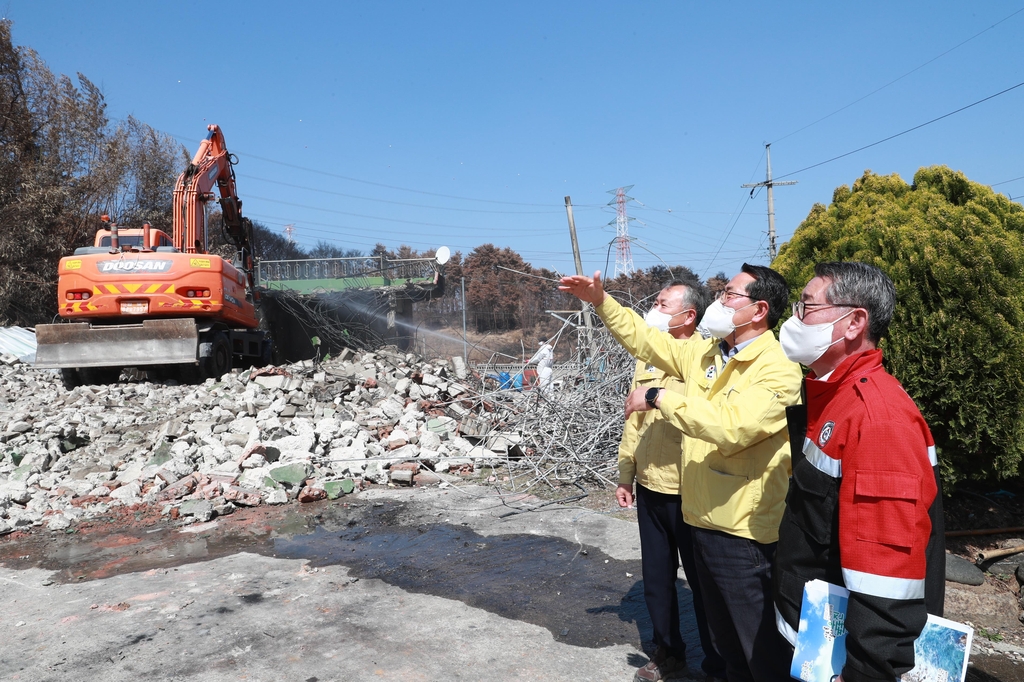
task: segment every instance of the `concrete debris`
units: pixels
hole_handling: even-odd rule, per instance
[[[33,525],[58,530],[107,512],[112,506],[161,505],[165,515],[185,523],[206,522],[240,507],[334,499],[369,485],[446,485],[445,475],[458,476],[500,465],[507,467],[517,493],[541,483],[587,480],[612,482],[622,421],[622,398],[632,376],[633,362],[603,331],[594,341],[594,348],[605,348],[586,363],[574,358],[575,371],[561,371],[547,390],[516,390],[496,385],[486,368],[469,369],[460,358],[428,360],[387,346],[372,352],[347,352],[320,363],[308,360],[281,367],[238,370],[199,385],[138,381],[64,389],[56,371],[35,369],[16,359],[0,361],[0,535]]]
[[[36,369],[12,356],[0,361],[0,535],[35,525],[61,531],[79,520],[105,514],[112,506],[161,505],[165,515],[185,523],[203,523],[241,507],[336,499],[369,483],[388,484],[393,468],[404,485],[441,483],[437,472],[473,472],[473,460],[467,458],[475,446],[460,434],[458,417],[483,410],[483,396],[470,388],[475,376],[460,362],[441,359],[428,361],[386,346],[374,352],[345,353],[319,364],[307,360],[282,367],[239,370],[197,386],[139,381],[63,389],[57,372]]]

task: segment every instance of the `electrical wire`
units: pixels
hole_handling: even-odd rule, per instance
[[[435,206],[368,197],[323,189],[264,178],[239,173],[239,176],[246,180],[253,180],[281,186],[336,196],[387,204],[435,210],[492,214],[511,215],[560,214],[562,210],[530,211],[508,211]],[[582,206],[582,210],[592,210],[597,207]]]
[[[417,221],[351,212],[320,207],[250,194],[248,198],[292,207],[318,211],[328,213],[372,220],[376,220],[421,226],[450,228],[466,230],[483,231],[489,229],[478,225],[463,225]],[[517,232],[553,233],[557,231],[553,228],[516,228]]]
[[[547,204],[504,201],[452,195],[386,184],[343,175],[264,157],[233,148],[232,154],[281,166],[343,180],[373,186],[429,196],[492,204],[551,208],[562,207],[557,204]],[[196,138],[160,131],[176,139],[195,143],[203,141]],[[593,206],[580,204],[580,206],[589,207]]]
[[[1024,176],[1020,176],[1012,179],[990,184],[989,187],[993,187],[1024,179]]]
[[[1020,13],[1024,11],[1024,6],[988,27],[909,71],[842,107],[812,122],[777,139],[773,143],[780,142],[821,122],[849,108],[883,90],[961,47]]]
[[[1024,85],[1023,81],[972,103],[900,132],[877,141],[831,158],[782,175],[776,176],[773,180],[777,180],[795,175],[840,159],[899,137],[949,117],[1019,88]]]
[[[750,203],[751,199],[750,195],[747,195],[747,199],[743,203],[731,226],[723,238],[719,248],[709,262],[707,267],[701,277],[702,280],[706,280],[707,273],[711,268],[739,220],[748,204]]]

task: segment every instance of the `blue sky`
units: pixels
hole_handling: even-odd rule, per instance
[[[615,213],[605,206],[616,186],[633,185],[631,209],[634,265],[684,264],[702,275],[736,272],[743,261],[767,263],[764,192],[749,200],[741,184],[764,179],[763,143],[772,142],[773,173],[778,177],[892,135],[1024,81],[1020,44],[1024,23],[1024,2],[701,3],[261,2],[8,0],[1,13],[14,20],[14,41],[35,48],[55,72],[82,73],[103,88],[113,120],[131,115],[175,136],[192,152],[209,123],[219,123],[240,163],[236,168],[245,213],[276,231],[293,222],[297,241],[311,247],[319,238],[368,252],[376,242],[425,249],[445,245],[465,253],[483,242],[512,247],[535,266],[569,272],[573,267],[562,197],[572,196],[585,270],[604,269]],[[944,163],[987,185],[1024,176],[1023,87],[884,144],[793,176],[800,184],[774,191],[779,244],[788,239],[815,202],[828,203],[836,186],[852,183],[866,169],[911,180],[918,167]],[[912,74],[809,128],[791,134],[919,67]],[[1024,194],[1024,178],[994,187],[1012,197]],[[928,64],[924,64],[1005,18],[1001,24]]]

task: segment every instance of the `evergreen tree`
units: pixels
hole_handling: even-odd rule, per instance
[[[920,168],[910,186],[897,175],[879,176],[868,171],[850,187],[836,188],[830,206],[815,205],[772,265],[791,283],[793,300],[813,275],[813,264],[823,261],[862,261],[880,267],[896,284],[898,303],[888,338],[882,343],[887,367],[915,400],[934,433],[944,480],[950,485],[965,479],[1004,479],[1018,474],[1024,445],[1024,266],[1024,207],[946,167]]]

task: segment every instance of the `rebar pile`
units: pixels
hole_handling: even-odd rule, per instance
[[[483,441],[503,435],[512,434],[519,438],[518,447],[509,448],[505,461],[510,473],[510,483],[516,491],[525,491],[543,481],[552,487],[565,483],[588,482],[614,486],[617,481],[617,453],[624,423],[624,401],[633,377],[635,362],[604,328],[593,331],[593,344],[581,343],[569,362],[556,367],[551,385],[543,390],[535,386],[529,390],[499,389],[493,379],[484,374],[481,379],[484,388],[474,405],[472,421],[482,428],[473,436]],[[597,349],[591,356],[588,346]]]

